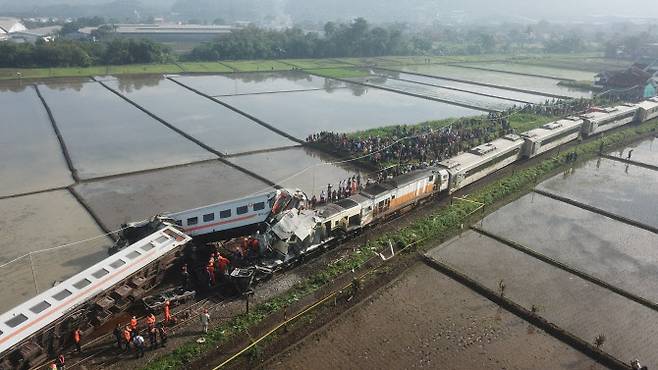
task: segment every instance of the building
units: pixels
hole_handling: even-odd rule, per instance
[[[27,30],[27,29],[17,18],[0,17],[0,35],[7,35],[14,32],[19,32]]]
[[[47,27],[38,28],[15,32],[8,34],[9,41],[17,43],[29,43],[33,44],[40,40],[46,42],[53,41],[56,36],[62,28],[61,26],[51,26]]]

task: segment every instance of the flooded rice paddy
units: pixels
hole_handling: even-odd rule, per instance
[[[658,183],[658,172],[640,167],[606,159],[599,159],[579,165],[572,170],[555,176],[539,185],[538,189],[551,193],[557,194],[651,226],[658,227],[658,199],[655,188]]]
[[[654,334],[658,317],[658,313],[608,290],[534,258],[472,231],[468,231],[461,236],[433,249],[428,252],[430,256],[447,264],[492,290],[499,291],[499,282],[503,280],[505,287],[505,296],[529,310],[534,306],[540,316],[586,341],[591,343],[598,334],[605,334],[606,340],[602,349],[626,363],[635,358],[641,359],[642,364],[652,368],[658,365],[658,354],[655,349],[658,342]],[[526,323],[528,333],[536,331]],[[531,368],[541,368],[541,366],[531,366]]]
[[[37,287],[40,291],[50,288],[55,281],[62,280],[107,257],[107,247],[112,243],[110,239],[102,236],[92,240],[53,250],[33,254],[31,258],[19,258],[30,252],[40,251],[95,237],[103,233],[87,212],[67,190],[59,190],[50,192],[0,200],[0,229],[3,233],[3,242],[0,251],[0,265],[9,264],[0,268],[0,290],[4,299],[0,303],[0,311],[10,308],[22,301],[35,295]],[[34,275],[30,264],[34,266]],[[33,279],[36,275],[36,287]],[[18,258],[16,262],[9,262]]]
[[[480,115],[484,112],[410,96],[352,84],[349,88],[343,88],[330,91],[323,90],[294,92],[282,94],[267,94],[223,97],[218,99],[260,119],[273,126],[303,141],[311,134],[322,131],[351,132],[395,124],[413,124],[425,121],[456,117]]]
[[[631,159],[633,161],[651,165],[658,166],[658,137],[654,137],[630,146],[624,149],[610,154],[611,155],[626,159],[631,149],[632,150]]]
[[[315,76],[299,71],[289,71],[291,72],[240,73],[200,76],[176,76],[173,78],[182,83],[211,96],[221,96],[293,91],[315,89],[325,89],[330,90],[342,87],[346,85],[339,81]]]
[[[407,81],[403,81],[384,77],[367,77],[353,80],[366,83],[387,89],[419,95],[435,99],[482,109],[500,111],[522,104],[508,100],[480,95],[438,87],[425,85]]]
[[[76,185],[75,189],[98,216],[109,228],[116,229],[123,223],[142,220],[166,212],[173,212],[240,198],[251,194],[269,189],[268,185],[263,182],[218,161],[208,161],[208,162],[144,173],[130,175],[98,181],[87,182]]]
[[[81,178],[90,178],[143,170],[197,161],[216,157],[215,156],[169,129],[95,82],[75,84],[56,84],[40,85],[39,88],[51,109],[71,155],[74,166],[78,171]]]
[[[439,77],[453,78],[462,80],[495,85],[502,87],[508,87],[562,96],[573,97],[590,97],[591,93],[560,86],[557,84],[560,80],[548,78],[521,75],[509,73],[501,72],[480,70],[449,65],[415,65],[401,67],[402,71],[407,72],[424,74]]]
[[[159,77],[148,77],[148,82],[131,79],[121,78],[106,82],[111,87],[118,90],[124,95],[157,116],[186,133],[223,154],[233,154],[296,145],[297,143],[216,102],[206,98],[167,79]]]
[[[402,80],[440,87],[456,89],[474,93],[487,94],[493,96],[524,103],[530,103],[537,104],[546,102],[547,96],[539,94],[531,94],[502,88],[498,88],[467,83],[407,73],[379,70],[376,73],[386,76],[390,76]]]
[[[0,88],[0,104],[2,115],[0,122],[0,181],[0,197],[43,190],[71,185],[73,181],[51,123],[45,110],[33,87],[25,86],[12,88],[4,83]]]
[[[493,303],[440,273],[418,263],[393,283],[267,363],[265,367],[269,369],[342,369],[349,368],[404,369],[416,368],[471,369],[495,368],[500,369],[600,369],[598,365],[583,355],[508,312],[500,309]]]
[[[318,198],[322,190],[327,188],[329,182],[335,188],[340,181],[360,174],[364,183],[367,176],[366,172],[345,164],[331,164],[337,159],[304,147],[300,147],[242,156],[231,158],[230,161],[248,170],[256,173],[285,188],[300,189],[310,197],[315,194]]]
[[[519,243],[531,249],[635,294],[654,301],[658,300],[658,235],[620,222],[592,212],[537,194],[531,193],[487,216],[482,222],[482,228],[494,234]]]
[[[460,64],[460,66],[467,67],[472,67],[490,69],[500,71],[536,75],[556,79],[564,79],[582,81],[593,81],[597,72],[584,71],[575,69],[570,69],[550,67],[526,64],[512,63],[488,62],[490,63],[468,63]]]

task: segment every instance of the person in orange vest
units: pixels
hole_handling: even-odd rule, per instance
[[[206,268],[208,275],[209,281],[209,285],[211,286],[215,286],[216,284],[216,279],[214,269],[214,260],[212,259],[211,258]]]
[[[260,243],[258,239],[254,238],[253,237],[250,241],[250,257],[255,258],[257,258],[260,254]]]
[[[165,303],[164,308],[164,318],[165,324],[169,324],[169,323],[171,319],[170,305],[170,301],[168,299]]]
[[[74,344],[78,353],[81,353],[81,336],[82,334],[80,329],[79,327],[75,329],[73,333],[73,338]]]
[[[126,325],[123,331],[123,339],[125,347],[124,350],[127,351],[128,351],[132,337],[132,331],[130,328],[130,326]]]
[[[218,256],[219,264],[219,273],[222,275],[226,274],[231,261],[221,255]]]
[[[146,321],[147,327],[149,330],[155,327],[156,323],[156,319],[155,315],[151,312],[146,318]]]
[[[52,370],[57,370],[57,365],[55,363],[51,363],[49,367]]]
[[[136,316],[132,316],[131,320],[130,321],[130,327],[133,333],[137,331],[138,323]]]

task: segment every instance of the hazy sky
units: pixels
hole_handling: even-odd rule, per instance
[[[256,8],[278,8],[293,16],[310,15],[317,19],[331,17],[346,18],[361,16],[371,19],[377,17],[387,21],[396,18],[401,21],[409,21],[413,18],[431,18],[439,14],[449,14],[456,10],[463,10],[470,14],[474,13],[481,17],[504,15],[528,20],[578,18],[593,16],[644,17],[658,18],[658,0],[328,0],[170,0],[135,0],[152,6],[156,4],[164,10],[168,8],[177,1],[202,4],[211,4],[232,3],[231,7],[242,7],[257,4]],[[107,3],[113,0],[0,0],[0,13],[4,9],[33,9],[37,7],[65,3],[77,5]],[[201,6],[195,10],[203,12]]]

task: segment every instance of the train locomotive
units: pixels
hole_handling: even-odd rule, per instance
[[[5,313],[0,316],[0,369],[22,368],[46,359],[71,344],[70,331],[79,326],[84,332],[90,332],[139,299],[160,283],[164,275],[190,248],[192,237],[203,242],[222,240],[238,229],[244,232],[256,230],[249,238],[257,241],[258,250],[240,262],[230,260],[235,267],[231,274],[239,277],[247,271],[276,271],[301,261],[310,253],[327,248],[334,241],[339,241],[388,217],[436,197],[446,196],[524,158],[532,158],[558,146],[583,137],[590,137],[627,124],[644,122],[658,117],[658,97],[635,104],[625,104],[610,108],[596,108],[582,114],[562,119],[518,135],[509,135],[481,145],[437,164],[380,182],[369,184],[352,196],[311,209],[304,194],[299,191],[280,189],[236,200],[156,217],[151,220],[127,226],[110,257]],[[221,244],[220,250],[229,256],[240,247],[240,239]]]

